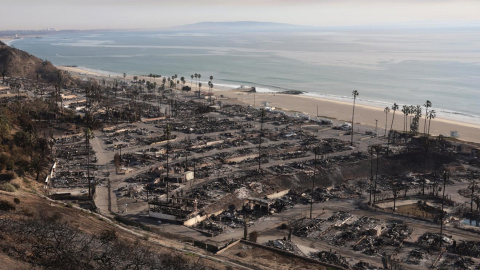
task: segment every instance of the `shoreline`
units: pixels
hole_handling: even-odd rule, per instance
[[[252,105],[258,108],[264,102],[268,102],[270,107],[274,107],[285,111],[295,112],[307,114],[313,117],[317,115],[317,105],[319,117],[334,119],[341,122],[351,122],[352,118],[353,100],[350,102],[307,95],[294,95],[271,92],[265,93],[249,93],[232,89],[223,89],[214,87],[212,91],[217,96],[222,95],[227,98],[233,99],[245,105]],[[431,125],[430,134],[434,136],[442,135],[446,137],[450,137],[450,132],[455,131],[459,134],[457,139],[467,142],[480,143],[480,125],[447,119],[439,117],[431,120]],[[355,104],[355,116],[354,123],[375,128],[377,118],[378,135],[380,136],[385,133],[385,115],[383,108],[359,103]],[[111,78],[118,78],[123,80],[123,76],[111,76],[109,75],[118,75],[114,72],[105,74],[79,67],[56,66],[60,69],[86,76],[93,76]],[[393,129],[400,131],[404,130],[403,126],[404,122],[404,116],[400,108],[395,114]],[[139,78],[152,81],[153,78],[139,75],[126,75],[128,80],[132,80],[134,76],[138,76]],[[419,122],[419,132],[423,131],[425,120],[423,115]],[[392,110],[388,115],[387,128],[390,129],[393,114]],[[189,82],[190,77],[187,77],[185,85],[195,89],[196,85]],[[208,90],[208,86],[204,83],[204,91]],[[161,82],[162,78],[157,78],[156,81]]]

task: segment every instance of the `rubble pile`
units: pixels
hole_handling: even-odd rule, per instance
[[[50,176],[51,178],[52,187],[57,188],[63,188],[88,187],[88,180],[87,176],[88,168],[90,171],[90,179],[92,183],[95,179],[97,168],[95,164],[97,161],[95,154],[90,145],[86,146],[85,138],[83,134],[78,134],[74,135],[68,135],[55,140],[56,167],[52,172]],[[90,153],[90,164],[88,164],[88,153]]]
[[[321,251],[321,252],[313,254],[315,259],[316,258],[320,260],[320,261],[335,265],[342,267],[346,269],[353,269],[347,261],[346,258],[335,252],[327,251]]]
[[[428,232],[424,234],[417,240],[418,245],[419,244],[427,247],[436,246],[440,246],[440,242],[442,244],[449,244],[453,243],[451,238],[446,236],[447,235],[441,235],[438,233],[432,233]]]
[[[476,266],[474,261],[471,258],[467,257],[457,256],[449,254],[446,254],[446,255],[443,261],[438,267],[439,270],[448,270],[452,269],[457,270],[470,270],[479,269],[480,265]]]
[[[371,256],[372,256],[379,253],[383,246],[388,244],[381,238],[369,236],[368,236],[362,240],[360,244],[356,245],[354,248],[355,251],[360,251],[364,254]]]
[[[315,219],[303,218],[301,219],[296,221],[290,225],[293,229],[293,233],[295,236],[304,237],[315,237],[312,233],[317,232],[315,233],[321,232],[320,226],[325,223],[325,220],[321,219]]]
[[[293,242],[285,240],[278,239],[276,240],[270,240],[265,244],[268,246],[283,250],[291,252],[297,255],[298,255],[302,256],[303,254],[300,250]]]
[[[425,260],[425,253],[423,250],[419,249],[412,249],[408,254],[406,261],[406,263],[415,265],[419,265],[424,258]]]
[[[347,219],[352,217],[352,214],[348,212],[340,211],[341,212],[336,212],[331,215],[327,220],[330,221],[343,221],[347,220]]]
[[[216,236],[224,232],[224,230],[223,226],[216,223],[212,221],[202,221],[196,225],[197,228],[203,231],[205,231],[213,235],[214,236]]]
[[[462,242],[456,244],[449,247],[449,251],[456,254],[464,256],[467,256],[476,258],[480,258],[480,242],[476,241],[460,241]]]
[[[386,231],[383,232],[382,237],[388,238],[397,241],[402,241],[406,239],[412,234],[413,230],[414,229],[410,228],[407,224],[391,223],[393,224],[388,224],[386,227]]]
[[[379,267],[373,266],[365,262],[360,261],[352,267],[352,270],[381,270],[385,269],[383,267]]]
[[[369,230],[377,228],[380,224],[380,220],[364,216],[356,220],[352,224],[347,224],[346,221],[351,217],[351,213],[343,214],[340,211],[340,216],[336,224],[335,229],[336,233],[332,233],[323,237],[324,240],[333,244],[337,246],[345,246],[348,242],[359,241],[362,236],[371,234]],[[382,240],[372,239],[374,246],[381,246]],[[337,216],[333,216],[328,219],[337,218]]]

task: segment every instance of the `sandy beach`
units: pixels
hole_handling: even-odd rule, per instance
[[[265,93],[245,93],[234,91],[217,90],[216,93],[231,98],[235,98],[246,104],[254,105],[254,98],[256,107],[264,104],[264,102],[268,102],[270,106],[281,110],[298,112],[307,114],[313,116],[317,116],[317,105],[319,117],[329,118],[333,118],[340,121],[351,122],[352,112],[352,103],[318,98],[308,96]],[[480,143],[480,126],[467,123],[456,123],[453,121],[445,119],[436,118],[431,120],[430,134],[435,136],[439,135],[450,136],[450,131],[457,131],[459,135],[458,139],[470,142]],[[355,108],[355,123],[375,127],[376,119],[378,120],[378,132],[380,136],[385,133],[385,114],[381,108],[357,104]],[[396,130],[403,131],[404,115],[400,110],[396,110],[393,128]],[[392,110],[388,115],[388,120],[387,125],[389,130],[394,112]],[[424,123],[424,117],[420,121],[419,131],[423,131]]]
[[[268,102],[270,107],[274,107],[278,110],[289,112],[295,112],[307,114],[311,116],[317,116],[317,106],[318,108],[318,116],[322,118],[329,118],[344,122],[351,122],[352,116],[352,103],[334,100],[325,99],[303,95],[293,95],[274,93],[249,93],[231,89],[227,90],[223,89],[214,88],[213,93],[218,96],[222,95],[227,98],[237,101],[242,104],[259,107],[263,106],[264,102]],[[446,119],[436,118],[431,120],[430,134],[434,136],[442,135],[446,136],[450,136],[451,131],[457,131],[459,136],[457,139],[468,142],[480,143],[480,126],[468,123],[458,122]],[[376,124],[376,120],[378,120],[378,134],[381,135],[385,134],[385,129],[386,117],[383,108],[375,107],[356,103],[354,123],[374,127]],[[78,74],[100,77],[109,77],[104,74],[94,72],[77,67],[69,67],[61,66],[58,68],[71,72],[73,75]],[[400,108],[395,114],[393,129],[402,131],[404,123],[404,116]],[[393,110],[388,115],[387,127],[390,129],[393,114]],[[420,121],[419,131],[423,131],[424,125],[424,117]],[[153,81],[153,78],[148,77],[138,76],[141,79]],[[205,82],[202,87],[202,91],[208,91],[208,87]],[[133,80],[133,75],[127,74],[126,80]],[[186,85],[191,86],[190,82],[190,77],[186,77],[187,82]],[[161,82],[162,78],[156,78],[157,84]],[[196,85],[191,88],[196,90]],[[117,78],[122,80],[122,76]],[[116,78],[112,76],[110,79]]]

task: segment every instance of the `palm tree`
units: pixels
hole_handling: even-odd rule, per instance
[[[162,90],[165,90],[165,85],[167,80],[166,77],[163,77],[162,82]]]
[[[412,131],[416,134],[418,132],[419,126],[419,119],[421,118],[422,114],[422,110],[420,105],[416,105],[418,106],[413,106],[412,113],[413,115],[414,113],[413,120],[410,126],[411,130]]]
[[[124,84],[126,81],[126,73],[123,73],[124,80]]]
[[[399,107],[395,102],[393,106],[392,105],[393,115],[391,125],[390,133],[391,131],[392,133],[394,120],[396,110],[400,109],[399,108]]]
[[[395,103],[394,103],[393,107],[392,105],[393,115],[391,125],[390,131],[388,135],[387,146],[387,153],[389,152],[390,136],[392,135],[394,119],[396,110],[400,107]]]
[[[209,78],[210,80],[208,84],[209,84],[210,96],[210,101],[211,103],[211,98],[213,87],[213,82],[212,84],[213,78],[213,76],[210,76]]]
[[[432,106],[432,103],[428,100],[426,100],[426,104],[425,102],[424,106],[426,110],[425,115],[424,129],[424,133],[425,135],[427,130],[427,126],[426,123],[427,125],[428,112],[428,108]]]
[[[135,75],[136,76],[133,76],[134,83],[135,82],[137,82],[138,78],[139,77]]]
[[[198,75],[200,74],[195,73],[194,76],[196,80],[197,85],[198,85]],[[198,91],[198,87],[197,86],[197,91]],[[199,94],[199,96],[200,96],[200,95]]]
[[[414,105],[410,105],[409,108],[410,118],[410,122],[408,126],[410,127],[410,131],[412,131],[411,124],[412,126],[412,117],[413,119],[415,112],[416,114],[416,107]]]
[[[429,137],[430,132],[431,120],[435,118],[436,116],[436,112],[435,110],[431,110],[429,113],[429,117],[428,115],[429,120],[427,133]]]
[[[351,139],[351,146],[353,146],[353,141],[354,125],[354,118],[355,106],[356,98],[359,94],[357,90],[354,90],[352,93],[354,101],[353,102],[353,109],[352,116]]]
[[[182,90],[185,84],[185,77],[182,76],[180,79],[180,80],[182,84]]]
[[[390,108],[389,107],[385,107],[384,111],[386,115],[385,131],[385,133],[384,137],[388,136],[387,135],[388,123],[388,113],[390,112]]]
[[[407,105],[403,105],[402,110],[401,110],[404,114],[404,133],[408,132],[407,131],[407,122],[409,111],[409,107]]]
[[[194,75],[191,75],[191,85],[193,88],[193,81]]]
[[[212,104],[212,92],[213,84],[210,80],[208,83],[210,91],[209,93],[209,97],[210,105]]]

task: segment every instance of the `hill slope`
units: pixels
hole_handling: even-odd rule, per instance
[[[0,42],[0,75],[11,77],[24,77],[32,79],[37,79],[45,82],[54,83],[60,82],[69,84],[73,81],[70,76],[64,72],[56,68],[51,62],[42,60],[24,51],[7,46],[4,42]]]

